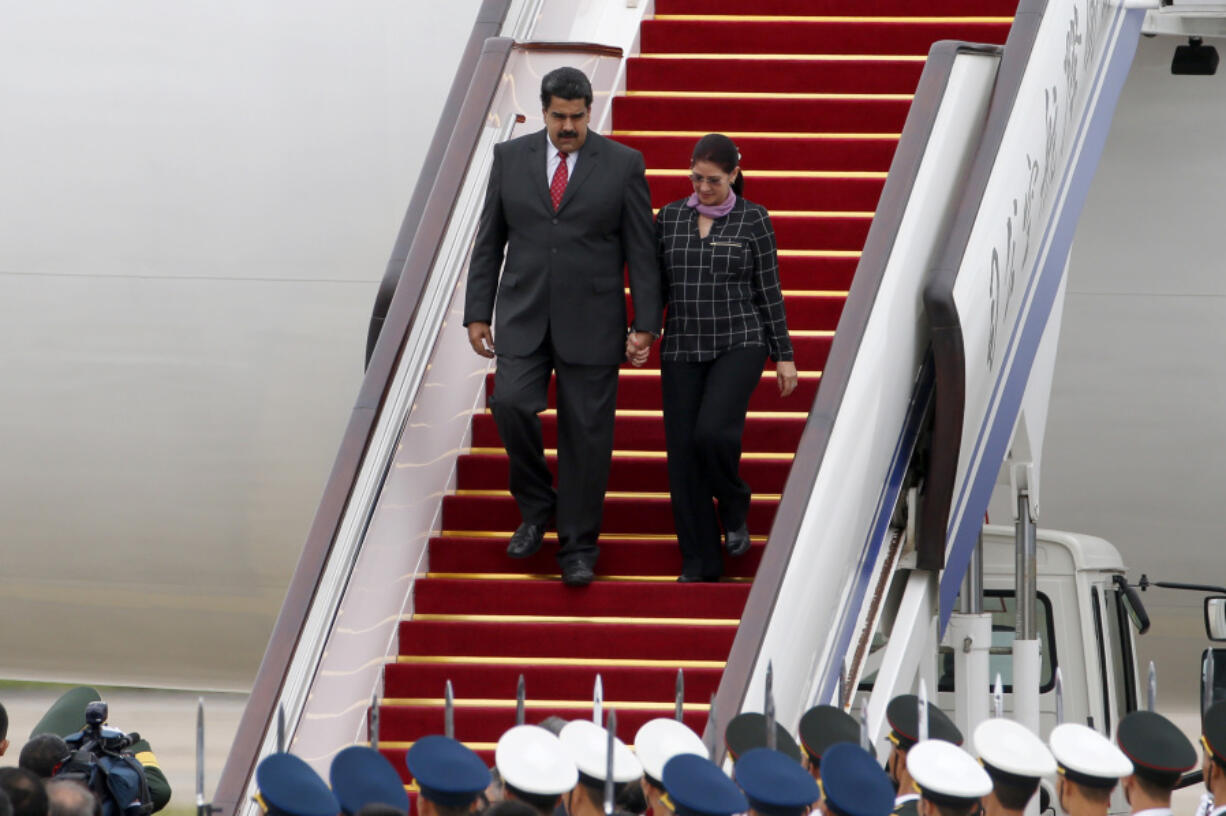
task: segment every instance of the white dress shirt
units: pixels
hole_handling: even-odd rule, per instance
[[[546,140],[547,159],[546,166],[546,184],[547,188],[552,185],[553,177],[560,161],[559,155],[560,151],[552,143],[547,132],[545,136]],[[568,180],[573,177],[575,167],[579,150],[571,153],[567,154],[567,166]]]

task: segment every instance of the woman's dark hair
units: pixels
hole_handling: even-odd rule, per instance
[[[714,133],[705,135],[699,140],[694,149],[691,160],[691,166],[700,161],[706,161],[717,165],[726,173],[730,174],[740,165],[740,154],[734,142],[728,137],[722,134]],[[731,185],[732,190],[738,197],[742,196],[744,173],[740,172]]]
[[[553,97],[568,100],[583,99],[586,107],[590,108],[593,100],[593,91],[588,77],[581,70],[571,67],[562,67],[549,72],[542,78],[540,94],[543,109],[548,109]]]

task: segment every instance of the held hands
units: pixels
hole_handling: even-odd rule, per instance
[[[787,397],[795,390],[798,384],[798,374],[794,362],[788,361],[781,361],[776,364],[776,372],[779,392],[781,397]]]
[[[468,325],[468,335],[469,341],[475,353],[486,358],[493,358],[495,354],[492,332],[489,324],[484,322],[473,322]]]
[[[647,360],[654,337],[650,332],[632,332],[627,335],[626,350],[626,358],[635,368],[643,366]]]

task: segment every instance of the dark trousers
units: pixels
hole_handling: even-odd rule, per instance
[[[510,462],[509,487],[525,523],[546,524],[555,516],[560,548],[556,556],[563,567],[573,563],[595,564],[599,552],[597,544],[612,453],[618,374],[618,366],[571,365],[558,357],[548,335],[538,350],[527,356],[498,355],[493,398],[490,402],[496,424]],[[556,372],[558,443],[558,487],[556,491],[546,461],[539,413],[546,409],[550,374]]]
[[[731,350],[706,363],[662,361],[663,412],[666,436],[671,504],[683,562],[682,573],[712,579],[722,575],[721,522],[724,530],[735,530],[745,525],[752,491],[739,475],[742,438],[750,396],[759,383],[767,355],[764,346]]]

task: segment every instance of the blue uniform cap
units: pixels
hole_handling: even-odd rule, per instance
[[[755,748],[742,755],[734,765],[734,777],[744,792],[752,809],[764,816],[799,816],[821,797],[815,779],[800,765],[786,754],[767,748]]]
[[[423,738],[414,743],[406,755],[406,765],[419,786],[422,796],[434,803],[449,807],[463,807],[471,803],[489,784],[491,777],[488,769],[477,754],[456,740],[444,736],[432,735]]]
[[[407,813],[409,800],[401,778],[391,763],[377,750],[364,746],[350,746],[337,754],[330,767],[330,779],[334,793],[339,802],[341,811],[347,814],[356,814],[365,804],[380,803],[394,807]]]
[[[260,762],[256,770],[256,781],[261,802],[271,816],[337,816],[340,810],[338,801],[326,784],[307,763],[295,756],[287,753],[273,753]]]
[[[726,776],[722,769],[705,757],[692,754],[678,754],[664,763],[661,780],[677,816],[729,816],[747,811],[748,803],[744,795],[734,782]]]
[[[894,789],[887,775],[876,761],[864,748],[852,743],[839,743],[829,747],[823,755],[822,764],[822,787],[829,810],[840,816],[886,816],[892,812],[895,800]]]

